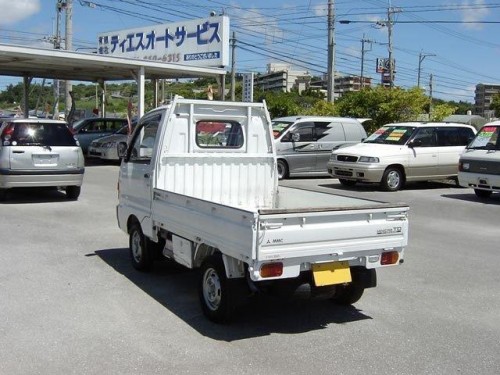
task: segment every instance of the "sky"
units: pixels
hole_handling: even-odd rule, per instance
[[[360,75],[363,61],[363,76],[372,77],[374,83],[380,83],[380,74],[375,71],[377,58],[388,58],[388,9],[391,9],[393,56],[395,60],[395,85],[407,88],[417,86],[418,74],[420,64],[420,86],[430,95],[431,74],[433,97],[449,100],[473,102],[475,86],[479,83],[500,83],[500,0],[332,0],[334,8],[335,71],[342,75]],[[300,71],[306,71],[315,76],[320,76],[327,71],[328,32],[327,19],[328,0],[106,0],[73,0],[73,49],[89,53],[97,48],[97,34],[118,30],[178,22],[207,17],[211,11],[230,16],[230,32],[236,34],[236,69],[238,73],[255,72],[265,73],[267,63],[285,63]],[[57,0],[0,0],[0,43],[51,48],[55,25]],[[0,91],[16,80],[0,75]]]

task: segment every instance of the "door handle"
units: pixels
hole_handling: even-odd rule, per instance
[[[21,154],[25,152],[25,151],[18,150],[14,150],[13,153],[17,154]]]
[[[150,174],[149,173],[145,173],[144,176],[144,178],[150,178]]]

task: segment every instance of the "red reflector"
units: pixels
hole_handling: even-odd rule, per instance
[[[381,258],[381,265],[388,265],[397,263],[399,259],[399,255],[397,251],[390,251],[392,252],[388,252],[382,253]]]
[[[283,264],[280,262],[276,263],[271,263],[263,264],[260,269],[260,273],[261,277],[265,278],[272,277],[278,277],[282,275],[283,271]]]

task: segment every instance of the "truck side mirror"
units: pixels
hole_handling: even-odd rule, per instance
[[[117,151],[119,159],[120,158],[125,158],[125,157],[127,153],[127,143],[125,142],[119,142],[117,146]]]

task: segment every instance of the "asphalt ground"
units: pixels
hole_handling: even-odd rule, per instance
[[[284,185],[390,202],[407,202],[410,207],[410,236],[403,265],[378,271],[378,288],[366,290],[361,300],[351,307],[339,307],[326,300],[309,298],[304,292],[291,299],[265,296],[255,298],[239,312],[232,324],[223,327],[210,322],[201,314],[196,291],[197,273],[166,262],[156,264],[150,274],[135,272],[129,261],[127,236],[118,229],[115,214],[118,165],[95,164],[87,167],[81,197],[77,202],[66,201],[64,193],[53,190],[25,189],[12,192],[7,202],[0,204],[0,250],[3,260],[0,264],[0,374],[348,374],[500,374],[500,229],[500,194],[487,201],[478,201],[471,189],[460,188],[451,183],[417,183],[397,193],[385,193],[370,185],[346,189],[333,179],[295,179],[284,181]]]

